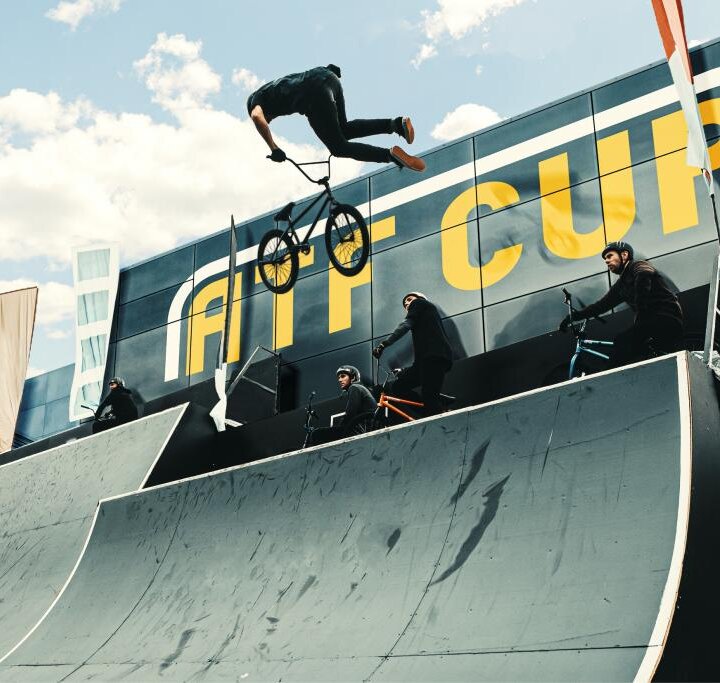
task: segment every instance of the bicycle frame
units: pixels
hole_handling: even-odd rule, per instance
[[[329,185],[330,175],[330,157],[327,161],[317,162],[308,162],[299,164],[288,157],[288,160],[311,182],[318,185],[322,185],[323,189],[302,212],[294,218],[288,217],[288,227],[285,231],[291,238],[296,246],[301,249],[307,248],[309,240],[323,213],[328,207],[337,203],[331,190]],[[301,239],[294,227],[322,200],[322,203],[305,235]],[[317,165],[320,164],[327,164],[328,168],[328,175],[316,180],[309,176],[302,167],[308,165]]]
[[[575,332],[576,340],[576,348],[570,362],[569,371],[569,379],[573,379],[576,364],[579,357],[583,354],[587,354],[595,356],[607,361],[611,356],[588,347],[591,346],[614,346],[613,342],[600,340],[586,339],[584,335],[587,320],[584,320],[579,330]]]
[[[381,393],[377,405],[377,410],[385,409],[385,411],[390,410],[399,415],[408,421],[414,421],[417,419],[392,404],[394,403],[422,408],[424,407],[424,403],[401,398],[387,394],[385,390],[388,382],[391,376],[395,377],[395,373],[386,370],[387,376],[381,388]],[[376,367],[380,368],[379,360]]]
[[[569,379],[573,379],[578,358],[583,354],[592,355],[607,361],[611,358],[609,355],[588,347],[595,346],[601,346],[610,347],[615,346],[613,342],[609,341],[589,339],[585,338],[585,331],[588,320],[584,319],[578,329],[571,318],[575,310],[572,304],[572,295],[563,287],[564,302],[568,307],[570,318],[570,327],[576,339],[576,346],[575,351],[570,361],[568,375]]]

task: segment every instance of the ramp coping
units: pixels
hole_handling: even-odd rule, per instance
[[[91,439],[100,436],[106,432],[99,432],[96,434],[91,434],[78,438],[42,451],[28,455],[6,463],[0,463],[0,469],[20,463],[27,462],[38,456],[47,454],[65,447],[70,444]],[[168,412],[176,409],[180,406],[173,406],[157,413],[147,415],[132,421],[118,426],[117,428],[122,428],[128,425],[135,424],[148,419]],[[179,404],[183,408],[179,416],[183,415],[189,403]],[[177,426],[178,419],[173,428],[173,433]],[[163,450],[167,444],[167,440],[163,445]]]
[[[232,466],[156,485],[133,493],[133,495],[141,495],[146,492],[183,483],[250,467],[263,463],[300,455],[307,455],[331,445],[335,446],[356,440],[376,436],[400,429],[404,429],[416,424],[422,424],[453,415],[457,415],[483,408],[487,408],[568,385],[580,383],[595,378],[658,362],[665,361],[672,357],[676,357],[679,368],[680,362],[686,358],[686,352],[682,351],[604,371],[515,394],[491,401],[453,410],[436,415],[370,432],[345,438],[326,444],[298,449],[247,463]],[[122,494],[106,498],[102,501],[111,501],[123,497],[128,494]]]

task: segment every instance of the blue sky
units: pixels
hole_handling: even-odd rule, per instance
[[[244,104],[251,84],[328,62],[341,65],[349,116],[375,117],[411,114],[418,135],[412,149],[418,152],[660,59],[663,53],[649,0],[367,0],[363,3],[319,0],[252,3],[241,0],[37,0],[3,4],[0,52],[0,292],[36,282],[40,287],[39,315],[31,355],[31,373],[70,364],[74,356],[70,247],[98,240],[119,240],[124,266],[225,227],[230,213],[243,220],[307,193],[307,187],[264,159],[265,149],[246,117]],[[298,157],[319,158],[323,152],[302,116],[273,121],[273,130],[284,149]],[[720,36],[718,0],[685,0],[687,39],[698,43]],[[372,170],[374,165],[339,163],[336,178],[346,179]]]

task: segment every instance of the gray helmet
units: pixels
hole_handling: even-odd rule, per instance
[[[336,376],[339,376],[341,374],[347,374],[350,378],[352,383],[361,382],[361,376],[360,372],[356,367],[349,365],[341,365],[336,372]]]
[[[115,384],[119,386],[120,387],[125,387],[125,382],[123,378],[119,377],[114,377],[109,380],[109,384]]]
[[[405,301],[408,296],[414,296],[422,299],[427,300],[427,296],[421,292],[415,291],[411,292],[409,292],[405,294],[402,298],[402,303],[404,307],[404,305]]]
[[[607,253],[611,251],[615,251],[619,254],[623,251],[627,251],[629,255],[629,259],[632,260],[634,257],[634,252],[633,248],[629,243],[622,241],[614,241],[607,244],[603,250],[601,255],[604,260]]]

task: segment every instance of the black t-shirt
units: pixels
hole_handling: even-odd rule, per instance
[[[262,86],[249,96],[247,103],[248,115],[256,105],[260,105],[267,119],[295,113],[307,114],[312,103],[312,95],[329,79],[338,77],[326,67],[317,67],[307,71],[291,74],[277,79]]]

